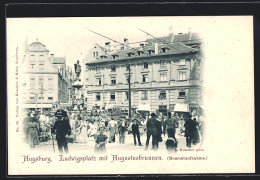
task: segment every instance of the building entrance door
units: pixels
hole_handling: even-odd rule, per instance
[[[167,105],[159,105],[159,114],[163,116],[167,116]]]

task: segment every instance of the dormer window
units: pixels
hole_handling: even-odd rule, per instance
[[[107,56],[106,55],[102,55],[100,56],[101,60],[103,60],[107,58]]]
[[[147,50],[149,55],[150,55],[154,54],[154,50],[149,48],[148,50]]]
[[[169,49],[167,46],[162,46],[164,47],[161,47],[163,53],[167,52]]]
[[[128,57],[132,57],[134,54],[134,53],[130,51],[127,53]]]
[[[139,56],[144,53],[143,49],[141,47],[138,51],[138,54]]]
[[[112,57],[112,59],[116,59],[119,55],[117,54],[113,54]]]

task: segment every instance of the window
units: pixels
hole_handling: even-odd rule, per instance
[[[166,48],[162,48],[162,52],[164,53],[167,52],[168,49]]]
[[[100,93],[96,93],[96,101],[100,101],[101,97],[100,99]]]
[[[125,92],[126,100],[130,99],[129,98],[129,92]]]
[[[39,85],[42,86],[44,85],[44,79],[43,78],[39,78]]]
[[[95,57],[95,52],[93,52],[93,56]]]
[[[139,56],[145,52],[142,51],[138,51],[138,54]]]
[[[30,78],[30,85],[35,85],[35,78]]]
[[[48,92],[48,98],[46,98],[50,101],[54,100],[53,99],[53,93],[52,92]]]
[[[39,62],[44,62],[44,55],[39,55]]]
[[[98,52],[96,52],[96,57],[98,57]]]
[[[178,65],[183,66],[185,66],[186,62],[186,60],[184,59],[180,59],[180,64]]]
[[[39,100],[44,100],[44,93],[40,95],[39,96]]]
[[[160,67],[165,67],[166,65],[166,61],[165,60],[161,60],[160,63]]]
[[[116,59],[116,57],[119,57],[117,56],[119,55],[115,54],[111,56],[113,57],[111,58]]]
[[[111,67],[111,72],[115,72],[116,71],[116,67],[117,66],[113,65]]]
[[[143,62],[143,67],[144,69],[148,69],[148,63],[146,61],[144,64]]]
[[[49,85],[53,85],[53,78],[49,77],[48,79],[48,83]]]
[[[133,57],[131,56],[135,53],[132,52],[129,52],[128,54],[127,52],[128,57]]]
[[[160,91],[159,98],[161,100],[166,99],[166,91]]]
[[[35,64],[30,64],[30,66],[33,70],[35,68]]]
[[[148,82],[148,74],[143,74],[142,82]]]
[[[167,81],[167,78],[166,73],[161,73],[160,76],[160,81]]]
[[[30,99],[33,100],[35,99],[35,93],[31,92],[30,95]]]
[[[39,64],[39,69],[44,69],[44,64]]]
[[[110,99],[111,101],[115,101],[115,93],[112,93],[111,91],[110,95]]]
[[[111,77],[111,84],[114,84],[112,85],[116,84],[116,77]]]
[[[96,78],[97,85],[101,85],[101,78]]]
[[[142,100],[147,100],[148,98],[148,92],[146,91],[142,91],[141,101]]]
[[[150,55],[154,54],[154,50],[150,49],[148,49],[148,51],[149,55]]]
[[[186,72],[179,72],[179,80],[186,80]]]
[[[100,73],[100,67],[96,67],[96,73]]]
[[[185,98],[186,96],[186,95],[185,91],[180,91],[179,94],[179,98]]]

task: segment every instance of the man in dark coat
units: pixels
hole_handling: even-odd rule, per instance
[[[134,118],[132,126],[132,131],[134,139],[134,145],[136,145],[136,136],[138,141],[139,146],[142,146],[140,139],[140,135],[138,122],[136,118],[135,120]]]
[[[166,122],[166,126],[167,134],[168,138],[170,136],[169,133],[173,136],[172,137],[175,141],[176,143],[177,141],[177,140],[175,136],[176,132],[176,128],[178,128],[178,122],[176,118],[177,117],[170,117],[172,116],[170,111],[169,113],[168,111],[168,118]]]
[[[190,114],[187,118],[187,119],[184,125],[185,129],[186,145],[187,147],[191,147],[191,140],[193,139],[195,130],[196,130],[196,126],[195,122],[191,119],[192,117]]]
[[[154,113],[152,113],[151,116],[152,117],[148,120],[146,125],[147,129],[147,137],[145,150],[147,150],[148,149],[150,137],[152,136],[152,149],[157,150],[158,148],[158,134],[159,134],[158,130],[158,126],[161,126],[156,118],[156,114]]]
[[[59,152],[61,154],[63,154],[63,147],[65,152],[67,155],[68,153],[68,148],[67,141],[65,136],[67,135],[71,135],[71,128],[69,123],[70,122],[65,119],[67,114],[66,113],[64,110],[58,110],[55,114],[58,120],[55,122],[53,127],[51,131],[52,133],[56,133],[56,138],[58,146]]]
[[[127,125],[126,127],[126,121],[124,119],[120,119],[118,122],[118,126],[119,140],[120,145],[121,144],[125,144],[125,133]]]

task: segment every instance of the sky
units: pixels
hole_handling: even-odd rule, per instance
[[[37,40],[44,44],[49,51],[58,57],[66,57],[67,65],[72,66],[79,59],[82,63],[84,58],[94,43],[98,43],[99,45],[104,46],[105,42],[111,42],[110,40],[93,33],[88,30],[94,31],[122,43],[124,38],[128,38],[129,43],[142,41],[148,39],[146,34],[138,29],[141,29],[151,34],[156,37],[167,36],[169,33],[169,26],[173,27],[174,34],[188,32],[190,27],[192,32],[198,32],[203,31],[202,26],[209,18],[185,17],[83,17],[80,18],[19,18],[19,20],[13,18],[7,23],[11,26],[7,26],[7,33],[11,31],[15,31],[15,34],[20,33],[16,37],[16,41],[22,47],[27,37],[28,44],[29,44]],[[12,28],[13,22],[19,30]],[[148,38],[152,38],[149,35]]]

